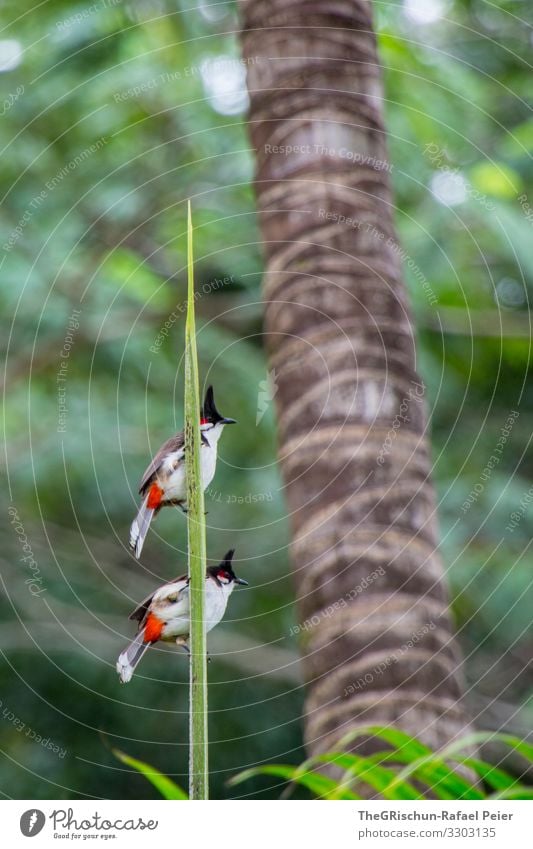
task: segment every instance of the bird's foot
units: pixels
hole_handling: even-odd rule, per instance
[[[190,656],[190,649],[188,645],[187,641],[180,637],[178,637],[175,642],[177,646],[183,648],[188,655]]]
[[[190,658],[191,652],[187,640],[181,637],[177,637],[175,641],[177,647],[183,648]],[[211,663],[212,659],[208,651],[206,657],[207,663]]]

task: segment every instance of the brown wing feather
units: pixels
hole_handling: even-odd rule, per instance
[[[167,454],[176,452],[184,448],[184,432],[182,431],[169,439],[163,444],[145,471],[141,483],[139,491],[141,495],[145,494],[149,486],[153,482],[156,473]],[[210,445],[205,435],[201,432],[201,441],[203,445]]]
[[[147,613],[154,595],[156,591],[154,591],[141,602],[129,616],[129,620],[137,620],[139,623],[139,630],[144,626]],[[168,583],[188,582],[188,575],[181,575]]]
[[[182,431],[169,439],[162,445],[153,459],[145,471],[140,484],[139,493],[143,496],[151,483],[152,483],[156,473],[165,457],[170,453],[176,452],[183,448],[184,444],[184,432]]]
[[[151,593],[146,599],[141,602],[129,616],[129,620],[137,620],[139,623],[139,628],[141,628],[144,622],[147,612],[152,600],[154,593]]]

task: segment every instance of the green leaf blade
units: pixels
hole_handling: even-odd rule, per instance
[[[118,749],[112,749],[114,756],[123,763],[144,776],[158,791],[164,799],[171,800],[187,800],[188,797],[185,791],[171,779],[147,763],[130,756]]]
[[[193,232],[190,200],[188,206],[187,246],[188,264],[188,288],[185,349],[185,454],[187,489],[188,567],[190,582],[190,742],[189,772],[190,774],[190,799],[208,799],[208,737],[207,714],[207,649],[205,619],[205,591],[206,545],[204,497],[201,475],[200,452],[201,443],[199,413],[201,407],[195,323]]]
[[[229,784],[235,786],[249,779],[262,776],[273,776],[306,788],[316,796],[323,798],[352,799],[351,800],[362,798],[346,788],[339,796],[338,782],[317,772],[290,765],[277,764],[251,768],[242,772],[230,779]]]

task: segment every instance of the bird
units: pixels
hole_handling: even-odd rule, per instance
[[[190,607],[189,577],[184,575],[158,589],[137,606],[129,618],[138,621],[138,631],[132,642],[119,656],[116,667],[121,683],[126,683],[130,681],[137,665],[149,647],[160,640],[175,643],[189,651]],[[246,581],[236,576],[231,565],[235,550],[228,551],[218,566],[208,567],[206,571],[205,602],[205,614],[206,632],[212,630],[220,621],[224,615],[229,597],[236,585],[249,586]]]
[[[143,497],[138,513],[131,525],[129,543],[138,559],[152,519],[163,506],[177,504],[186,513],[186,473],[185,469],[184,432],[182,431],[166,441],[161,447],[147,468],[141,481],[139,492]],[[236,423],[236,419],[224,417],[218,412],[215,404],[213,386],[208,386],[200,415],[201,446],[200,451],[201,474],[204,491],[213,479],[216,467],[218,441],[226,424]]]

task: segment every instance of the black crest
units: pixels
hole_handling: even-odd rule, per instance
[[[204,402],[201,411],[201,418],[214,423],[222,421],[223,417],[218,411],[215,404],[213,387],[209,386],[206,392]]]
[[[234,419],[228,418],[221,415],[217,409],[215,404],[213,387],[209,386],[206,392],[203,405],[201,409],[201,419],[214,424],[220,423],[229,424],[236,423]]]
[[[247,582],[237,577],[233,570],[232,561],[235,551],[233,548],[227,552],[218,566],[208,568],[208,572],[212,575],[217,582],[220,583],[219,579],[221,575],[237,584],[241,585],[248,586]]]

